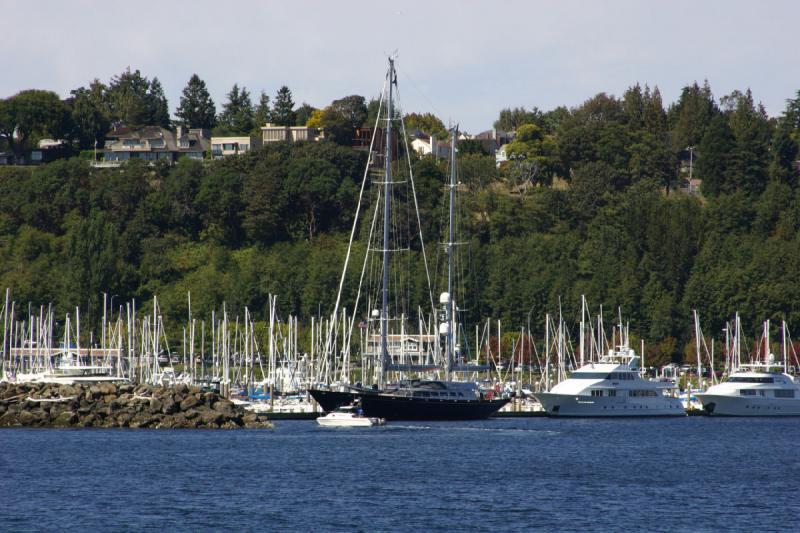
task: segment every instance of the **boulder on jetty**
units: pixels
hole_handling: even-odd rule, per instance
[[[60,427],[143,428],[200,428],[204,429],[271,428],[272,424],[264,416],[243,410],[221,395],[185,385],[170,387],[109,383],[64,385],[40,383],[14,384],[0,384],[0,427]]]

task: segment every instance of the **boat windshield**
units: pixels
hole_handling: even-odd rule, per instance
[[[769,377],[737,376],[731,376],[728,381],[734,383],[774,383],[774,377]]]

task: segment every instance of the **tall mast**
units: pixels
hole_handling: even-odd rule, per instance
[[[702,368],[700,346],[701,330],[700,332],[699,317],[697,311],[693,309],[694,319],[695,333],[696,349],[697,371],[698,389],[702,389],[701,380],[701,372]]]
[[[585,360],[585,325],[586,303],[585,295],[582,295],[581,298],[582,312],[581,310],[581,318],[579,336],[580,360],[580,367],[584,366]]]
[[[787,325],[785,319],[782,322],[782,345],[783,367],[783,372],[788,374],[788,359],[787,336]]]
[[[450,382],[454,353],[454,329],[455,325],[453,287],[454,269],[453,252],[455,237],[455,193],[457,184],[456,167],[456,139],[458,129],[456,125],[451,131],[450,162],[449,207],[449,234],[446,249],[448,261],[448,280],[447,285],[448,301],[446,307],[446,319],[448,326],[446,352],[446,361],[445,380]]]
[[[394,59],[389,57],[387,113],[384,163],[385,167],[384,186],[383,261],[382,302],[380,327],[381,345],[381,369],[379,386],[383,388],[386,369],[389,361],[388,346],[388,319],[389,267],[389,239],[391,180],[391,152],[393,105],[393,86],[396,81],[394,69]]]

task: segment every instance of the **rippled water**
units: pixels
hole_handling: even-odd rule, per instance
[[[66,430],[0,429],[0,530],[144,531],[199,530],[338,531],[517,531],[535,529],[551,531],[756,531],[799,530],[800,419],[713,419],[557,420],[536,418],[444,423],[397,423],[378,429],[325,429],[307,421],[279,421],[274,431]]]

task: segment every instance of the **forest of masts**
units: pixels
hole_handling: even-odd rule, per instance
[[[109,374],[136,383],[163,385],[178,383],[215,386],[228,395],[237,390],[281,394],[300,393],[317,384],[376,382],[379,365],[370,353],[367,340],[376,336],[372,319],[354,326],[356,318],[343,309],[337,317],[314,317],[304,325],[291,313],[284,322],[277,313],[277,297],[270,294],[266,319],[258,322],[246,306],[242,314],[233,316],[226,304],[203,319],[192,314],[191,294],[187,294],[188,314],[179,339],[169,339],[157,297],[140,305],[134,299],[115,308],[104,293],[100,333],[82,330],[79,307],[58,322],[51,305],[21,306],[12,300],[7,288],[3,308],[2,378],[51,371],[64,361],[106,369]],[[629,344],[629,328],[619,315],[608,340],[601,307],[595,318],[590,316],[585,298],[575,340],[560,311],[555,317],[547,313],[542,337],[535,341],[530,326],[504,338],[500,320],[489,319],[474,328],[474,337],[459,325],[462,357],[489,364],[489,371],[468,374],[464,379],[520,390],[544,391],[568,377],[570,371]],[[696,311],[694,315],[696,366],[684,374],[685,385],[700,387],[714,383],[747,361],[782,365],[787,372],[800,366],[786,323],[780,326],[780,353],[776,356],[770,346],[770,321],[764,323],[760,336],[748,352],[738,314],[725,326],[723,354],[715,357],[715,341],[706,342]],[[434,342],[423,356],[432,364],[443,364],[442,343]],[[419,319],[420,338],[436,332],[435,321],[431,316],[428,321]],[[400,319],[400,331],[390,332],[406,339],[417,335],[404,331],[405,320]],[[643,339],[639,351],[642,374],[647,372]],[[396,372],[396,380],[420,375]],[[419,377],[442,379],[439,371]],[[358,330],[357,346],[351,344],[353,331]],[[398,362],[405,363],[402,342]],[[679,377],[666,375],[662,367],[660,377]]]

